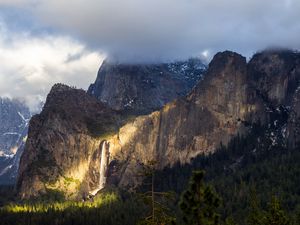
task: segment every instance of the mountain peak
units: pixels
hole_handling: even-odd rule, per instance
[[[167,103],[179,97],[186,95],[202,78],[202,76],[206,69],[206,66],[198,59],[192,59],[185,61],[180,61],[172,63],[148,64],[115,64],[105,60],[104,62],[99,70],[97,78],[94,84],[89,87],[88,93],[94,96],[99,100],[106,103],[113,109],[123,111],[129,111],[134,114],[146,114],[158,109]]]
[[[57,83],[53,85],[50,91],[50,93],[57,92],[69,91],[74,89],[76,88],[74,88],[62,83]]]
[[[226,51],[218,53],[213,57],[213,58],[209,65],[209,68],[213,70],[222,70],[227,66],[234,66],[245,65],[246,63],[246,58],[239,54],[231,51]]]

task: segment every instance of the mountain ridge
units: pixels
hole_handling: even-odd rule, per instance
[[[110,143],[109,151],[110,155],[107,173],[107,185],[115,185],[121,188],[134,189],[143,182],[136,175],[145,164],[154,159],[159,162],[157,168],[163,168],[179,162],[187,163],[199,154],[211,154],[221,145],[225,145],[234,137],[239,134],[246,134],[253,123],[260,122],[267,125],[271,115],[268,110],[283,112],[297,95],[296,91],[299,84],[300,71],[299,54],[290,51],[282,52],[264,52],[254,55],[247,64],[245,57],[233,52],[227,51],[215,55],[204,78],[186,97],[182,97],[167,104],[160,110],[147,115],[124,119],[118,113],[102,114],[98,118],[94,115],[93,121],[100,126],[95,137],[89,135],[87,127],[81,131],[87,135],[76,142],[84,142],[87,148],[78,148],[73,141],[78,134],[67,131],[78,127],[86,126],[86,121],[74,118],[69,121],[59,119],[59,113],[54,111],[51,118],[39,116],[41,121],[31,120],[31,127],[47,124],[54,134],[62,134],[66,135],[64,139],[51,138],[46,130],[40,133],[41,140],[46,144],[42,148],[52,149],[47,156],[51,157],[63,150],[68,153],[69,161],[74,175],[63,169],[52,179],[51,174],[56,171],[59,166],[52,166],[42,165],[42,171],[37,168],[33,169],[29,164],[37,161],[34,157],[40,158],[34,153],[41,151],[40,147],[34,146],[30,147],[30,143],[38,141],[33,132],[29,130],[30,134],[21,161],[18,183],[19,196],[23,198],[37,197],[51,189],[58,191],[69,197],[82,197],[97,188],[98,181],[100,175],[98,169],[100,162],[100,145],[106,141]],[[73,90],[74,98],[70,106],[63,110],[63,114],[67,114],[68,110],[75,107],[83,109],[75,109],[82,115],[96,113],[94,107],[99,103],[95,97],[87,97],[83,91]],[[286,130],[285,141],[297,145],[299,136],[295,135],[292,139],[291,134],[297,124],[290,122],[284,125]],[[106,120],[110,121],[116,114],[118,119],[110,124],[118,123],[113,132],[103,132],[101,128],[109,126]],[[290,121],[298,120],[298,105],[294,103],[293,116],[287,114]],[[63,165],[66,159],[57,157],[54,161],[50,157],[50,161]],[[49,146],[52,141],[56,148]],[[65,95],[68,96],[70,90],[66,90]],[[273,80],[273,74],[276,74],[277,78]],[[36,178],[30,178],[33,172]],[[81,94],[85,101],[80,100]],[[98,123],[99,118],[103,119]],[[281,85],[282,80],[285,85]]]
[[[100,101],[107,103],[110,108],[121,111],[126,110],[134,114],[147,114],[159,109],[168,102],[176,98],[186,95],[192,87],[193,87],[202,79],[206,69],[206,66],[197,58],[192,58],[186,61],[180,61],[172,63],[150,64],[115,64],[108,61],[104,61],[99,70],[95,83],[91,84],[88,90],[89,94],[94,96]]]

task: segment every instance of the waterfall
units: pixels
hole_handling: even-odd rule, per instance
[[[101,147],[101,154],[100,171],[99,188],[99,190],[103,189],[105,187],[107,176],[107,169],[109,161],[110,152],[109,151],[109,142],[105,141],[103,141]]]
[[[99,173],[99,184],[97,188],[89,192],[92,196],[96,195],[99,191],[105,187],[107,176],[107,169],[108,167],[110,154],[109,149],[110,145],[109,142],[105,141],[103,141],[99,146],[101,151],[100,153],[101,155]]]

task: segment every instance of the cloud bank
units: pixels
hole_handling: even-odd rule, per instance
[[[3,22],[0,23],[0,96],[23,99],[30,107],[32,111],[36,110],[40,101],[44,101],[47,94],[53,84],[59,82],[85,89],[95,78],[97,70],[103,58],[104,57],[95,52],[88,51],[83,44],[69,37],[61,36],[42,35],[35,37],[28,33],[17,33],[11,32]]]
[[[197,55],[207,50],[210,54],[227,49],[237,51],[249,56],[254,52],[269,47],[285,47],[299,49],[300,45],[299,37],[300,33],[300,0],[294,0],[201,0],[81,0],[26,0],[27,4],[21,0],[15,0],[21,8],[31,4],[30,9],[35,16],[46,25],[71,34],[79,38],[94,48],[103,50],[112,56],[125,61],[145,61],[181,58]]]
[[[201,55],[210,59],[217,51],[232,50],[249,57],[255,52],[270,47],[276,47],[300,49],[300,0],[157,0],[28,0],[0,0],[0,17],[4,19],[0,24],[0,96],[25,97],[33,109],[35,99],[44,97],[54,82],[61,82],[85,88],[95,79],[96,73],[103,57],[99,52],[103,52],[110,57],[121,62],[144,62],[167,61]]]

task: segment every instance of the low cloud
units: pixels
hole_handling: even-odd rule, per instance
[[[87,89],[88,85],[95,80],[97,71],[104,57],[96,52],[90,51],[86,49],[85,45],[67,36],[62,36],[40,35],[36,38],[29,33],[15,33],[9,30],[4,22],[0,22],[0,60],[1,64],[0,69],[0,96],[4,96],[12,98],[23,98],[34,112],[40,101],[44,101],[47,94],[53,84],[59,82],[85,89]]]
[[[300,49],[300,0],[157,0],[20,0],[0,0],[0,13],[5,14],[6,20],[0,24],[0,96],[24,97],[33,109],[37,98],[44,98],[53,83],[61,82],[85,88],[95,79],[96,73],[103,57],[99,52],[103,52],[110,57],[123,62],[143,62],[166,61],[187,58],[191,56],[202,56],[209,59],[218,51],[233,50],[249,57],[255,52],[270,47],[276,47]]]
[[[300,32],[300,0],[294,0],[211,0],[113,0],[28,0],[26,5],[23,0],[13,0],[20,1],[19,6],[25,7],[31,4],[30,10],[45,26],[49,26],[62,32],[67,32],[84,41],[91,47],[105,51],[112,57],[125,61],[138,61],[165,60],[199,55],[203,52],[208,52],[210,56],[216,52],[228,49],[240,52],[245,55],[249,56],[255,51],[274,46],[300,49]]]

